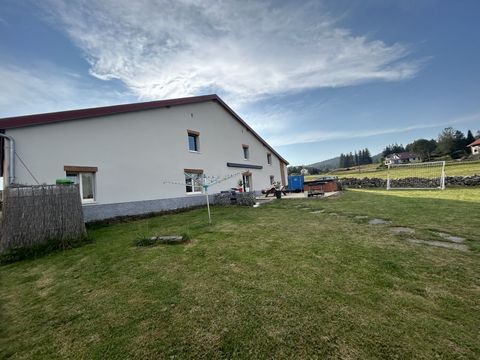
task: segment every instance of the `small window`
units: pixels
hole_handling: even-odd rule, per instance
[[[202,193],[203,187],[203,170],[185,169],[184,172],[185,176],[186,192],[189,193]]]
[[[190,151],[198,152],[199,150],[199,132],[188,130],[188,147]]]
[[[270,153],[267,153],[267,162],[270,166],[272,163],[272,157]]]
[[[79,185],[82,202],[84,203],[95,202],[95,172],[66,172],[66,177],[74,182],[74,183]]]
[[[242,145],[243,151],[243,155],[245,160],[249,159],[249,146],[247,145]]]
[[[275,181],[274,178],[274,176],[272,175],[270,175],[270,185],[273,185]]]

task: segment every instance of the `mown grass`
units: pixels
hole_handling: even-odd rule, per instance
[[[214,224],[208,227],[204,209],[89,229],[97,241],[93,244],[37,259],[1,266],[0,356],[13,359],[116,358],[203,358],[207,359],[234,358],[379,358],[384,359],[479,358],[480,268],[479,230],[480,190],[457,190],[410,192],[349,191],[336,198],[322,199],[277,200],[259,208],[213,207]],[[368,225],[366,219],[356,219],[356,214],[388,219],[394,224],[415,227],[423,237],[433,231],[442,231],[466,237],[471,251],[465,252],[411,244],[382,227]],[[189,233],[191,240],[187,244],[174,246],[134,247],[132,241],[140,236]]]
[[[378,164],[372,164],[349,170],[335,171],[328,174],[329,175],[336,176],[341,178],[348,177],[359,177],[378,178],[387,179],[387,169],[385,168],[378,169]],[[450,162],[446,163],[445,170],[446,176],[461,176],[480,175],[480,161],[473,161],[469,162]],[[396,168],[394,177],[403,178],[413,176],[415,176],[415,170],[412,166],[407,168]],[[311,175],[306,178],[311,180],[317,177],[316,175]],[[421,174],[429,176],[430,171]],[[440,176],[440,170],[438,170],[438,176]]]

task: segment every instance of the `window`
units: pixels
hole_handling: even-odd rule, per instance
[[[75,183],[79,185],[82,202],[84,203],[95,202],[95,172],[78,172],[66,171],[66,177]]]
[[[203,187],[203,170],[195,169],[185,169],[184,172],[185,176],[186,192],[189,193],[202,193]]]
[[[252,191],[252,174],[249,172],[247,172],[242,174],[243,186],[243,190],[246,192],[248,192]]]
[[[187,130],[188,136],[188,145],[189,151],[198,152],[199,150],[199,137],[200,133],[192,130]]]
[[[270,185],[273,185],[275,181],[274,178],[274,176],[272,175],[270,175]]]
[[[249,146],[247,145],[242,145],[243,151],[243,155],[245,160],[249,159]]]
[[[272,157],[270,153],[267,153],[267,162],[270,166],[272,163]]]

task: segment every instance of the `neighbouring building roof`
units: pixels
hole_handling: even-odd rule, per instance
[[[213,101],[218,103],[238,121],[243,125],[261,142],[279,158],[283,162],[287,165],[290,164],[280,155],[217,95],[213,94],[209,95],[146,102],[82,109],[29,115],[4,118],[0,119],[0,129],[9,129],[60,122],[64,121],[77,120],[117,114],[138,111],[154,109],[167,107]]]
[[[476,146],[480,146],[480,138],[476,140],[475,141],[468,145],[467,146],[467,147]]]
[[[396,153],[388,155],[386,157],[387,160],[393,158],[397,158],[401,160],[406,160],[412,158],[417,158],[418,156],[417,154],[409,152],[404,152],[400,153]]]

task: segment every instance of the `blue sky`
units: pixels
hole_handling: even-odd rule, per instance
[[[79,0],[74,2],[63,0],[26,1],[3,0],[0,9],[0,117],[113,104],[217,93],[285,157],[294,165],[312,163],[365,147],[377,154],[385,145],[395,142],[406,144],[419,137],[434,138],[444,127],[452,126],[463,131],[480,129],[480,2],[475,0],[383,0],[265,1],[261,2],[245,1],[183,0],[176,1],[152,0]]]

